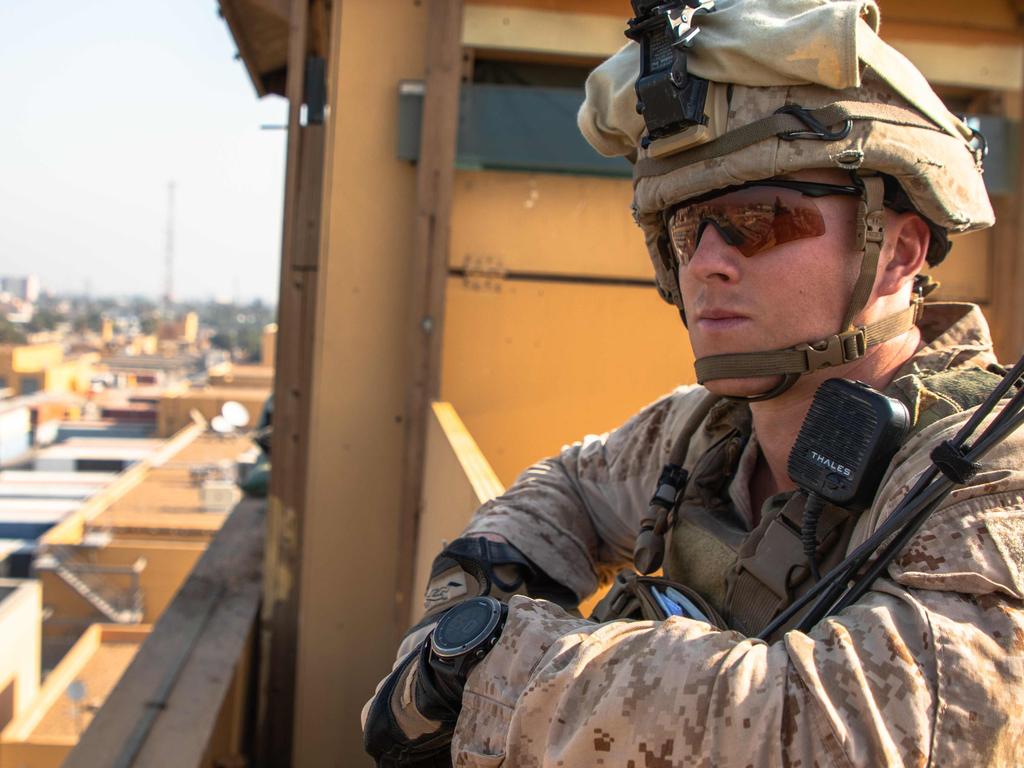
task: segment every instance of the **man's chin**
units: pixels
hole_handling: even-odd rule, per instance
[[[768,392],[781,383],[784,377],[780,375],[760,377],[715,379],[704,383],[704,387],[712,393],[720,396],[737,397],[754,397]]]

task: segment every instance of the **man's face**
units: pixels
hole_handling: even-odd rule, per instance
[[[785,242],[745,257],[740,247],[728,244],[729,228],[705,225],[687,263],[679,265],[679,285],[684,303],[692,348],[697,358],[722,354],[783,349],[802,342],[816,341],[838,332],[860,269],[859,251],[855,249],[857,197],[832,196],[815,198],[803,197],[799,204],[819,210],[825,233]],[[747,379],[729,379],[707,382],[708,389],[721,395],[748,395],[766,391],[780,379],[776,376]],[[849,177],[839,172],[816,171],[794,174],[790,179],[849,185]],[[745,190],[714,199],[727,211],[729,202],[749,202],[750,194]],[[769,205],[776,199],[770,186],[756,191]]]

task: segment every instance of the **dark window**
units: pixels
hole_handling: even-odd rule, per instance
[[[119,472],[123,470],[129,462],[122,460],[106,459],[80,459],[75,462],[76,471],[93,472]]]

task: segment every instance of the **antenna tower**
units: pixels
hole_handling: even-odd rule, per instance
[[[174,269],[175,183],[171,180],[168,184],[168,199],[166,233],[164,290],[162,304],[165,317],[170,318],[173,309],[174,297],[173,279]]]

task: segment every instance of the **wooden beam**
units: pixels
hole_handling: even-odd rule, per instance
[[[292,0],[242,0],[246,3],[270,14],[284,21],[290,21]]]
[[[455,538],[465,527],[474,512],[480,505],[504,492],[504,487],[451,404],[439,401],[433,403],[428,421],[422,511],[417,542],[416,572],[414,595],[425,594],[432,561],[445,542]]]
[[[205,757],[213,759],[226,755],[209,754],[210,739],[230,686],[245,659],[245,650],[254,628],[260,594],[264,523],[264,501],[250,499],[237,505],[151,633],[89,727],[63,764],[72,768],[97,768],[141,766],[199,766]]]
[[[413,368],[409,354],[410,314],[415,290],[413,264],[417,168],[397,157],[398,87],[401,80],[423,80],[431,5],[400,0],[348,0],[333,2],[330,22],[329,87],[324,193],[324,223],[319,266],[306,505],[302,521],[301,622],[297,660],[293,765],[309,768],[371,764],[362,747],[360,709],[394,661],[394,603],[407,396]],[[387,19],[387,55],[382,57],[379,30],[382,17]],[[372,61],[374,77],[367,77],[367,61]]]
[[[915,21],[895,20],[884,17],[881,30],[883,38],[889,40],[909,40],[959,43],[965,46],[982,44],[1015,45],[1024,41],[1024,31],[1020,27],[1000,28],[978,28],[964,27],[919,20]]]
[[[626,22],[626,11],[621,15],[609,15],[500,6],[468,4],[465,9],[462,26],[462,42],[465,46],[482,50],[535,52],[541,54],[552,54],[603,58],[614,52],[626,42],[623,32]]]
[[[881,12],[883,34],[888,22],[899,20],[914,23],[924,20],[956,28],[1011,29],[1017,25],[1017,16],[1009,6],[1003,2],[983,2],[975,3],[968,12],[960,0],[883,0],[879,4]]]
[[[541,57],[605,58],[625,44],[624,30],[628,11],[613,15],[597,12],[600,8],[591,8],[584,12],[573,10],[568,3],[564,9],[553,10],[548,8],[473,3],[465,7],[462,38],[465,47],[505,55],[514,52]],[[936,23],[932,18],[928,24],[917,24],[904,20],[882,24],[883,38],[912,61],[933,84],[960,86],[990,90],[1016,90],[1022,86],[1020,61],[1024,58],[1024,37],[1017,27],[974,27]]]
[[[274,424],[271,477],[268,502],[267,548],[260,648],[256,765],[285,766],[292,764],[296,663],[298,645],[302,535],[306,506],[312,366],[317,289],[324,152],[323,125],[300,125],[300,111],[305,98],[305,68],[310,30],[310,0],[295,0],[291,5],[286,92],[289,103],[288,139],[276,354]]]
[[[997,354],[1002,362],[1013,364],[1024,352],[1024,302],[1020,301],[1024,293],[1024,187],[1024,153],[1020,153],[1017,164],[1014,194],[993,199],[997,222],[994,233],[990,321]],[[1024,139],[1024,123],[1018,122],[1018,147]],[[1019,107],[1019,98],[1010,100],[1010,110],[1016,112]]]
[[[412,284],[414,289],[410,328],[412,375],[407,396],[406,419],[406,439],[403,462],[402,497],[397,547],[399,555],[395,613],[396,640],[409,626],[415,601],[412,595],[417,536],[422,497],[424,460],[430,402],[439,397],[445,290],[454,176],[460,85],[462,74],[462,0],[429,0],[425,80],[425,92],[417,182]]]
[[[955,41],[943,42],[927,40],[902,39],[887,37],[887,41],[914,63],[933,85],[960,86],[986,90],[1019,91],[1024,83],[1024,46],[1021,41],[1009,44]]]
[[[267,96],[267,91],[260,73],[256,65],[252,47],[244,32],[245,28],[241,21],[241,15],[236,6],[237,0],[219,0],[220,14],[226,23],[238,49],[238,56],[241,60],[259,97]]]

